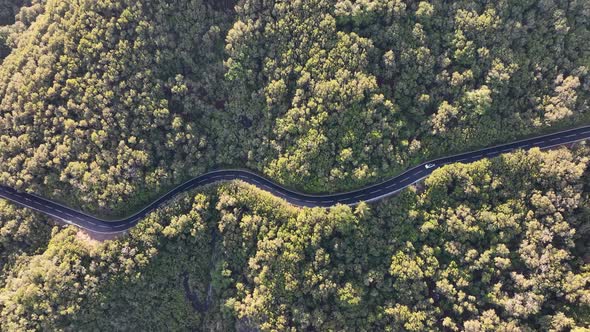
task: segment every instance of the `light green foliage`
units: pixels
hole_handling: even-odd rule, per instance
[[[397,172],[428,157],[534,134],[554,126],[577,125],[588,119],[590,10],[584,1],[517,1],[303,0],[297,1],[221,0],[48,0],[0,1],[0,183],[65,201],[71,205],[108,216],[130,211],[171,186],[216,166],[247,166],[289,186],[316,192],[356,187]],[[248,185],[234,183],[187,194],[146,218],[125,237],[100,244],[88,241],[71,228],[49,230],[44,218],[0,200],[0,326],[7,330],[226,330],[496,331],[573,331],[590,327],[588,150],[584,149],[520,152],[467,165],[451,165],[436,171],[425,183],[379,204],[327,209],[296,209]]]
[[[590,40],[588,9],[579,1],[569,4],[552,1],[407,1],[397,0],[215,1],[207,0],[153,1],[25,0],[14,24],[0,27],[0,45],[9,53],[0,66],[0,183],[42,193],[103,215],[119,215],[141,205],[169,187],[212,168],[224,166],[250,167],[290,187],[319,192],[357,187],[395,173],[429,157],[508,140],[559,125],[578,123],[588,117],[588,48],[580,47]],[[21,4],[0,5],[9,18]]]
[[[252,328],[263,330],[355,330],[412,331],[439,330],[494,331],[500,328],[508,330],[562,330],[587,327],[590,308],[590,268],[582,258],[588,254],[588,153],[586,148],[573,151],[563,149],[545,153],[538,151],[520,152],[468,165],[451,165],[438,170],[426,181],[423,191],[410,190],[374,206],[296,209],[248,184],[231,183],[208,189],[204,194],[188,194],[153,214],[123,238],[100,245],[77,239],[72,229],[55,232],[47,248],[13,268],[0,292],[0,322],[11,329],[138,330],[238,330]]]
[[[19,35],[17,48],[5,59],[0,69],[0,182],[11,186],[44,192],[71,201],[73,196],[79,198],[76,204],[108,213],[112,207],[135,195],[144,188],[159,190],[183,179],[187,175],[201,172],[208,166],[208,128],[206,115],[215,112],[215,101],[222,98],[215,82],[223,75],[220,54],[223,38],[220,26],[225,16],[199,1],[184,1],[171,6],[165,1],[61,1],[49,0],[30,28]],[[135,201],[143,201],[147,198],[140,195]]]
[[[68,228],[55,233],[46,249],[38,255],[25,259],[11,271],[0,293],[0,324],[8,330],[165,330],[188,330],[198,328],[204,319],[194,308],[209,306],[210,298],[216,294],[208,294],[208,286],[211,282],[209,272],[212,263],[211,232],[203,222],[202,216],[207,216],[208,201],[203,195],[180,198],[174,204],[153,214],[121,240],[99,244],[89,242],[77,236],[74,228]],[[194,304],[187,298],[185,286],[194,298]],[[215,319],[212,324],[217,324],[221,319]]]
[[[51,229],[45,222],[45,218],[28,210],[21,209],[1,199],[0,200],[0,286],[4,286],[5,277],[20,259],[24,260],[26,256],[38,253],[44,249],[50,237]]]

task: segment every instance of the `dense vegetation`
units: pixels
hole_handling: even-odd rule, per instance
[[[4,275],[9,272],[19,260],[21,258],[27,255],[40,253],[45,249],[51,234],[51,228],[44,220],[37,215],[33,215],[29,210],[18,208],[1,199],[0,202],[0,272]],[[5,278],[0,278],[0,287],[4,286]]]
[[[419,191],[411,190],[374,206],[296,209],[246,184],[232,183],[183,196],[173,204],[151,215],[126,237],[101,244],[86,241],[72,228],[54,231],[48,244],[40,240],[38,252],[22,252],[11,271],[4,271],[5,285],[0,290],[0,324],[8,330],[244,330],[255,327],[264,331],[277,330],[460,331],[567,331],[590,326],[590,274],[588,238],[590,232],[589,169],[590,153],[586,147],[575,151],[521,152],[468,165],[452,165],[436,171]],[[8,213],[7,220],[20,217]]]
[[[80,208],[111,216],[129,211],[171,186],[217,166],[249,167],[290,186],[311,191],[329,191],[359,186],[394,173],[428,157],[588,122],[590,93],[590,8],[585,1],[521,0],[412,1],[408,0],[100,0],[0,0],[0,184],[57,198]],[[45,217],[0,200],[0,329],[10,331],[167,330],[470,331],[581,331],[590,328],[590,150],[583,146],[570,150],[520,152],[467,165],[450,165],[436,171],[425,183],[378,204],[326,209],[297,209],[249,185],[236,182],[188,193],[150,215],[124,237],[100,243],[73,228],[54,226]]]
[[[590,50],[585,46],[590,40],[590,8],[581,1],[409,1],[393,0],[223,1],[37,0],[16,2],[3,0],[0,48],[11,51],[0,66],[0,183],[41,193],[105,215],[138,205],[186,178],[220,166],[247,166],[293,187],[314,191],[344,189],[374,181],[430,156],[501,141],[588,118]]]

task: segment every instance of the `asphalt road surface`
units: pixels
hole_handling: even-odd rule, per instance
[[[337,204],[354,205],[362,201],[369,202],[376,201],[392,195],[428,176],[438,168],[444,165],[454,163],[468,163],[486,158],[490,158],[519,149],[526,150],[535,147],[543,149],[590,139],[590,126],[587,126],[552,134],[532,138],[487,148],[476,151],[454,155],[426,162],[410,169],[399,175],[383,182],[359,189],[347,192],[322,195],[310,195],[290,190],[272,182],[265,178],[246,170],[220,170],[207,173],[190,180],[172,190],[147,206],[139,212],[127,218],[116,221],[105,221],[84,213],[30,193],[20,192],[12,188],[0,186],[0,196],[19,205],[29,208],[94,233],[103,234],[116,234],[121,233],[133,227],[148,214],[165,204],[180,193],[205,185],[220,181],[241,180],[273,194],[296,206],[313,207],[329,207]]]

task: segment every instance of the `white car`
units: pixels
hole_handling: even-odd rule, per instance
[[[429,163],[425,165],[425,168],[428,169],[434,168],[436,165],[433,163]]]

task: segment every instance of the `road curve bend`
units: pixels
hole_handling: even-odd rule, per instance
[[[103,234],[116,234],[121,233],[133,227],[148,214],[160,207],[179,194],[197,187],[220,181],[242,180],[285,200],[293,205],[305,207],[329,207],[339,204],[354,205],[363,201],[368,202],[376,201],[392,195],[428,176],[439,167],[456,162],[468,163],[486,158],[490,158],[519,149],[527,150],[536,147],[543,149],[590,139],[590,125],[578,128],[526,139],[469,152],[432,160],[411,168],[400,174],[383,182],[348,192],[321,195],[305,194],[285,188],[261,176],[247,170],[233,169],[212,171],[192,179],[180,185],[158,199],[151,203],[135,214],[125,219],[114,221],[106,221],[34,194],[18,191],[9,187],[0,186],[0,198],[6,199],[24,207],[32,209],[54,218],[94,233]]]

